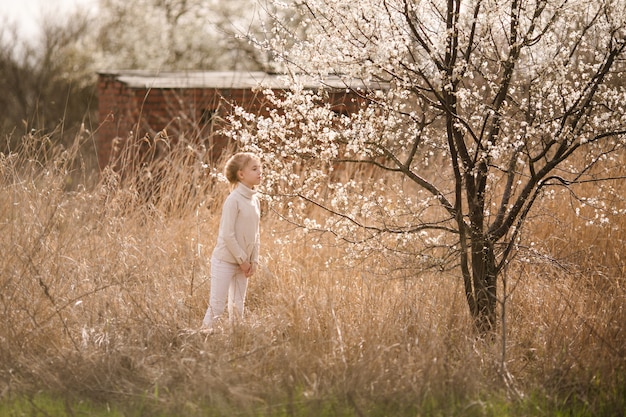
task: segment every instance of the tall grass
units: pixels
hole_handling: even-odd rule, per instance
[[[45,147],[45,137],[24,137],[22,148],[0,158],[0,310],[0,392],[4,401],[44,392],[73,400],[81,399],[183,415],[543,415],[570,407],[583,413],[617,415],[625,411],[626,288],[624,284],[624,216],[615,216],[611,236],[602,235],[602,229],[584,227],[573,214],[561,213],[548,205],[539,209],[558,217],[558,222],[536,221],[527,232],[560,260],[516,263],[508,270],[504,336],[493,343],[475,338],[459,279],[455,274],[412,273],[412,268],[397,268],[374,257],[354,267],[342,257],[344,247],[332,239],[314,246],[307,235],[282,222],[277,214],[267,209],[262,220],[262,267],[250,281],[246,320],[210,335],[197,331],[207,303],[209,292],[208,262],[218,227],[221,203],[229,187],[217,179],[201,151],[183,141],[162,158],[122,175],[107,170],[91,185],[76,158],[82,135],[70,150]],[[606,255],[579,256],[590,248],[604,247]],[[158,170],[159,182],[145,186]]]

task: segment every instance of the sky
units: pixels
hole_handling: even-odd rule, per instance
[[[16,22],[18,26],[19,34],[25,38],[33,38],[37,36],[39,32],[39,23],[44,16],[61,17],[74,10],[80,7],[84,7],[93,9],[97,3],[97,0],[0,0],[0,24],[5,24],[8,22]]]

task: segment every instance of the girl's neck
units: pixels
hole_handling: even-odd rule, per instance
[[[240,184],[251,190],[255,190],[255,189],[254,185],[250,185],[242,181],[238,181],[238,184]]]

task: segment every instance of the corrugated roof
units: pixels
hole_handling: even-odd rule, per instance
[[[112,76],[132,88],[159,88],[164,89],[173,88],[177,89],[188,88],[245,89],[259,87],[278,89],[283,89],[287,87],[286,75],[261,72],[221,71],[192,71],[158,72],[139,70],[123,70],[119,71],[103,71],[98,74]],[[359,80],[346,80],[339,76],[330,76],[324,79],[323,84],[326,87],[342,89],[347,88],[364,88],[365,84]],[[304,88],[319,88],[322,84],[319,80],[315,80],[311,77],[303,77]],[[381,88],[381,86],[373,87],[368,88]]]

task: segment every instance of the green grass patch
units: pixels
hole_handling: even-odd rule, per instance
[[[39,393],[32,396],[20,396],[19,398],[5,399],[0,403],[0,416],[7,417],[33,417],[37,416],[72,417],[78,416],[103,417],[121,417],[131,415],[125,414],[106,404],[95,404],[90,401],[78,400],[73,400],[59,396]]]
[[[0,417],[37,417],[41,416],[70,417],[82,416],[97,417],[132,417],[149,416],[153,417],[234,416],[267,417],[378,417],[388,416],[435,417],[441,416],[486,417],[582,417],[603,415],[612,416],[624,415],[624,401],[609,402],[593,409],[581,402],[567,403],[551,400],[540,394],[535,394],[516,401],[510,400],[496,393],[491,397],[475,400],[459,401],[452,399],[430,397],[412,404],[404,400],[400,402],[387,401],[378,403],[365,400],[357,401],[351,400],[294,398],[277,404],[259,404],[253,407],[230,404],[213,405],[198,403],[189,400],[175,403],[145,397],[137,401],[128,402],[100,403],[43,393],[9,399],[0,402]]]

